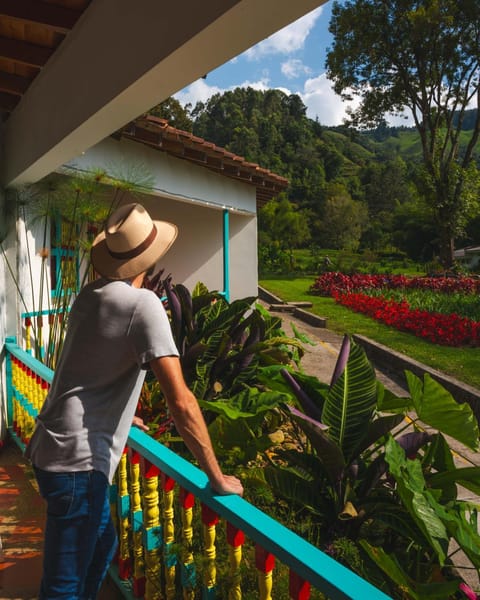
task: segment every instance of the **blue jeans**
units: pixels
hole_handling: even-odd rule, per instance
[[[117,543],[116,534],[110,514],[109,497],[109,483],[104,474],[97,471],[55,473],[34,468],[41,494],[47,502],[47,516],[44,549],[43,572],[39,600],[91,600],[95,599],[116,549]]]

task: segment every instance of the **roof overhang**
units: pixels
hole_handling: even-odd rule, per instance
[[[16,187],[37,181],[59,167],[187,85],[322,4],[325,0],[213,0],[204,3],[193,0],[165,3],[154,0],[144,0],[140,3],[129,0],[97,0],[90,4],[26,90],[2,127],[1,135],[3,146],[0,161],[0,182],[7,187]],[[25,5],[26,0],[18,0]]]

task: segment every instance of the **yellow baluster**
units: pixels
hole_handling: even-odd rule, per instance
[[[143,553],[143,516],[141,502],[140,467],[140,453],[130,450],[129,454],[131,495],[132,532],[133,550],[133,591],[135,597],[143,597],[145,594],[145,563]]]
[[[143,460],[144,470],[143,516],[145,535],[144,541],[145,549],[145,573],[146,577],[145,586],[145,600],[158,600],[161,598],[160,579],[161,572],[160,559],[160,549],[162,541],[160,522],[158,486],[159,469],[146,460]]]
[[[259,600],[272,600],[271,591],[272,593],[272,576],[275,560],[274,556],[257,544],[255,548],[255,562],[258,573],[259,593],[260,591]]]
[[[180,500],[182,508],[182,547],[181,558],[182,562],[181,569],[181,579],[183,591],[183,600],[194,600],[194,589],[196,581],[196,575],[193,555],[192,551],[193,529],[192,525],[193,517],[193,508],[195,501],[194,495],[183,488],[180,491]]]
[[[216,531],[216,526],[219,520],[216,513],[206,505],[202,504],[202,520],[203,524],[204,548],[206,558],[206,562],[204,578],[205,592],[204,596],[207,598],[215,598],[216,574],[216,549],[215,545]]]
[[[240,567],[242,555],[242,545],[244,544],[245,538],[244,533],[239,529],[233,526],[231,523],[227,522],[227,541],[229,545],[229,551],[230,573],[231,584],[228,596],[229,600],[241,600],[242,596],[241,589],[241,582]]]
[[[124,580],[129,578],[131,574],[131,563],[129,543],[129,528],[130,498],[128,489],[127,466],[127,453],[126,449],[122,455],[117,471],[118,483],[118,489],[117,506],[119,531],[118,535],[119,539],[119,550],[118,563],[119,577]]]
[[[174,492],[175,480],[162,473],[163,503],[163,524],[164,552],[165,574],[165,590],[167,600],[172,600],[176,597],[175,580],[176,555],[173,550],[174,534]]]

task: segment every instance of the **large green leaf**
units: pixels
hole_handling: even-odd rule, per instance
[[[428,373],[424,375],[423,385],[421,380],[411,372],[406,371],[407,382],[417,415],[422,422],[452,437],[474,450],[478,449],[479,437],[478,423],[472,410],[467,403],[459,404],[445,388],[431,377]]]
[[[438,504],[435,500],[433,494],[427,490],[425,480],[423,475],[420,461],[407,459],[404,451],[393,438],[389,437],[386,444],[385,458],[389,466],[391,475],[395,478],[397,485],[397,491],[405,507],[410,513],[438,556],[440,564],[444,564],[447,555],[449,539],[446,527],[437,512]]]
[[[444,600],[453,596],[458,591],[458,587],[460,580],[445,581],[437,583],[418,583],[412,580],[409,576],[403,569],[394,554],[388,554],[383,548],[372,546],[365,540],[360,540],[360,544],[377,566],[381,568],[387,576],[393,580],[402,591],[408,593],[408,597],[417,600]]]
[[[480,467],[467,467],[445,472],[436,473],[427,478],[428,485],[433,488],[442,489],[452,484],[456,483],[468,489],[480,497]]]
[[[351,340],[348,358],[341,374],[336,370],[338,376],[329,391],[322,413],[322,422],[329,426],[329,436],[340,446],[347,461],[351,458],[364,437],[375,408],[377,399],[377,386],[375,373],[362,348]]]
[[[403,398],[395,396],[391,391],[387,389],[379,382],[377,382],[377,409],[381,412],[405,414],[406,413],[414,408],[411,398]]]
[[[247,388],[228,399],[221,399],[214,401],[209,401],[199,400],[200,406],[218,414],[222,414],[232,420],[257,416],[259,413],[274,409],[282,403],[289,401],[289,397],[283,394],[276,392],[262,392],[255,388]]]

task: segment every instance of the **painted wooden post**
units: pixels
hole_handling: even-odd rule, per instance
[[[25,317],[25,351],[30,354],[32,353],[31,344],[31,318],[29,317]]]
[[[310,596],[310,586],[309,582],[305,580],[293,571],[290,568],[289,573],[289,595],[291,600],[309,600]]]
[[[271,591],[272,593],[272,575],[275,564],[275,558],[273,554],[265,550],[258,544],[255,545],[255,562],[258,573],[259,592],[260,592],[259,600],[272,600]]]
[[[162,597],[161,590],[161,577],[160,550],[162,543],[162,529],[160,523],[158,484],[160,470],[146,459],[142,460],[144,484],[143,489],[144,545],[145,553],[145,572],[146,576],[145,585],[145,600],[158,600]]]
[[[196,581],[196,575],[193,555],[192,551],[193,529],[192,525],[193,515],[193,509],[195,502],[194,495],[181,487],[179,496],[182,509],[181,513],[182,519],[182,531],[181,572],[181,582],[183,590],[183,600],[194,600],[194,589]]]
[[[216,526],[219,521],[218,515],[207,505],[202,503],[201,508],[201,513],[203,526],[204,546],[204,550],[206,557],[204,580],[203,600],[207,600],[214,599],[216,595],[216,548],[215,544],[216,532]]]
[[[129,544],[129,525],[130,499],[128,487],[127,470],[127,451],[125,450],[122,455],[117,471],[118,483],[117,509],[119,529],[119,555],[118,559],[119,577],[124,580],[128,579],[131,575],[131,562]]]
[[[141,500],[140,466],[141,456],[139,452],[129,449],[128,453],[130,469],[130,483],[131,517],[133,552],[132,579],[134,597],[143,598],[145,591],[145,565],[143,549],[143,514]]]
[[[227,522],[226,531],[227,529],[227,541],[229,545],[229,553],[230,571],[231,585],[229,591],[229,600],[241,600],[242,596],[241,589],[241,582],[240,567],[242,556],[242,549],[245,539],[244,533],[229,522]]]
[[[175,536],[174,519],[174,494],[175,480],[162,473],[161,477],[163,493],[163,550],[165,581],[165,593],[167,600],[173,600],[176,596],[175,582],[176,562],[176,554],[173,548]]]

